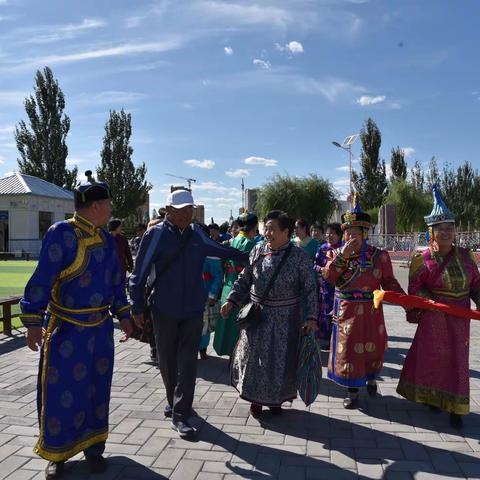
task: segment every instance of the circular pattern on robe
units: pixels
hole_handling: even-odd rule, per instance
[[[55,243],[48,246],[48,257],[51,262],[56,263],[60,261],[62,259],[63,253],[61,246],[57,243]]]
[[[95,342],[96,340],[94,336],[93,336],[88,340],[87,344],[87,348],[88,352],[93,353],[95,346]]]
[[[104,260],[105,256],[105,251],[103,247],[98,247],[100,248],[95,248],[93,251],[93,256],[98,263],[102,262]]]
[[[88,317],[88,322],[91,323],[97,322],[97,321],[101,320],[102,316],[103,315],[99,312],[94,312],[96,313],[91,313]]]
[[[345,334],[348,335],[351,333],[352,329],[353,328],[351,324],[347,324],[345,325],[344,325],[343,329]]]
[[[103,404],[98,405],[95,410],[95,414],[98,419],[102,419],[106,417],[107,413],[107,404],[105,403],[101,403]]]
[[[379,333],[382,334],[385,332],[385,326],[382,324],[380,324],[378,328]]]
[[[75,428],[79,429],[83,424],[85,420],[86,416],[85,412],[83,411],[79,411],[74,417],[74,424]]]
[[[353,364],[349,363],[346,363],[343,368],[343,371],[346,373],[352,373],[354,371],[354,367]]]
[[[66,248],[71,249],[75,244],[76,238],[74,233],[70,231],[65,231],[63,234],[63,241]]]
[[[86,365],[84,363],[80,362],[74,366],[73,372],[73,376],[76,381],[80,381],[84,379],[86,375],[87,371]]]
[[[29,292],[30,300],[34,303],[39,302],[42,298],[44,292],[44,288],[40,286],[36,285],[35,285],[31,287],[30,286]]]
[[[355,314],[358,315],[363,315],[364,311],[364,305],[362,304],[360,304],[355,307]]]
[[[364,345],[361,343],[356,343],[354,346],[354,351],[359,354],[363,354],[364,352]]]
[[[47,429],[50,435],[54,436],[58,435],[61,431],[61,423],[59,419],[55,417],[51,417],[47,419]]]
[[[92,273],[91,271],[87,271],[79,277],[79,286],[82,288],[84,288],[91,284],[92,280]]]
[[[97,292],[91,295],[89,301],[89,305],[92,307],[97,307],[101,306],[104,298],[101,294]]]
[[[66,359],[70,357],[73,353],[74,349],[72,342],[69,340],[65,340],[60,344],[59,351],[61,356]]]
[[[63,407],[67,409],[70,408],[73,403],[73,396],[71,392],[67,390],[63,392],[60,398],[60,402],[62,406]]]
[[[375,361],[373,362],[372,363],[372,367],[376,369],[380,369],[382,366],[382,361]]]
[[[344,345],[341,343],[340,342],[337,346],[337,352],[341,354],[344,350]]]
[[[376,350],[376,346],[374,342],[367,342],[365,345],[365,350],[370,353],[374,352]]]
[[[54,367],[53,368],[52,366],[48,368],[47,377],[47,382],[50,384],[55,384],[58,382],[59,378],[59,374],[58,370]]]
[[[382,276],[382,271],[379,269],[374,269],[373,271],[373,275],[376,279],[380,279]]]
[[[96,388],[94,384],[90,384],[88,387],[87,392],[87,396],[90,400],[94,397],[96,392]]]
[[[68,308],[72,308],[75,304],[75,299],[74,297],[70,295],[66,295],[64,299],[65,306]]]
[[[107,358],[103,357],[101,358],[99,358],[96,363],[96,368],[97,372],[101,375],[103,375],[108,371],[109,367],[109,361]]]

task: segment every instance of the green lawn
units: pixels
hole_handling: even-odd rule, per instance
[[[37,264],[37,261],[27,261],[19,260],[17,261],[0,261],[0,298],[2,298],[14,295],[19,295],[23,294],[24,288],[27,282],[34,270]],[[12,320],[12,325],[15,329],[22,324],[17,317]],[[19,306],[17,305],[12,307],[12,313],[19,313]],[[0,325],[0,332],[3,331],[3,321]]]

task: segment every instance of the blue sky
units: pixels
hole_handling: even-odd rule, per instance
[[[480,101],[480,66],[478,60],[480,1],[363,0],[171,0],[147,1],[103,0],[63,1],[0,0],[0,177],[16,168],[17,153],[13,137],[13,126],[26,116],[21,102],[32,91],[35,71],[49,65],[65,94],[71,129],[68,139],[70,165],[76,164],[81,171],[97,166],[108,110],[124,108],[132,113],[134,162],[145,162],[153,189],[150,200],[154,208],[164,204],[171,179],[165,172],[198,179],[193,191],[197,202],[206,204],[206,216],[221,222],[241,206],[241,176],[249,189],[259,186],[276,172],[302,176],[313,172],[330,179],[342,194],[348,186],[348,155],[330,143],[357,132],[366,118],[373,117],[383,134],[382,155],[389,163],[391,147],[405,148],[410,166],[417,159],[425,164],[433,156],[454,166],[467,160],[480,167],[478,148]],[[359,157],[359,141],[353,147],[354,156]]]

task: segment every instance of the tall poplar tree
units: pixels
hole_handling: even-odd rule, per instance
[[[360,136],[362,144],[362,148],[360,156],[360,165],[361,169],[360,173],[353,172],[353,179],[356,191],[359,193],[362,207],[366,210],[373,209],[382,205],[383,201],[387,194],[387,189],[388,185],[386,175],[385,161],[380,158],[381,134],[379,129],[373,119],[368,118],[360,132]]]
[[[403,149],[397,146],[396,148],[392,148],[391,155],[391,164],[392,176],[391,181],[396,180],[405,180],[407,176],[407,164],[405,160],[405,155]]]
[[[97,170],[98,177],[108,183],[112,191],[113,217],[126,218],[136,213],[136,209],[145,203],[148,193],[152,187],[146,180],[146,167],[143,162],[139,167],[135,167],[131,159],[134,150],[130,145],[130,139],[132,131],[131,120],[131,113],[126,113],[123,109],[119,112],[114,110],[110,111],[110,116],[105,126],[105,132],[101,154],[101,164]]]
[[[71,170],[66,168],[66,160],[68,153],[68,148],[66,144],[66,138],[70,128],[70,118],[63,113],[65,106],[65,99],[62,91],[50,68],[46,66],[42,72],[38,70],[35,79],[34,94],[26,98],[24,104],[28,118],[29,124],[22,120],[15,128],[15,139],[21,158],[17,159],[21,173],[35,176],[62,187],[72,190],[76,183],[77,171],[76,167]]]

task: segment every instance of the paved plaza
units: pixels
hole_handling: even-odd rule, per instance
[[[266,414],[261,423],[248,415],[249,407],[229,384],[228,359],[215,357],[200,362],[194,407],[196,414],[192,422],[199,429],[195,442],[181,440],[164,417],[165,391],[158,369],[149,362],[149,347],[133,340],[117,345],[111,407],[111,423],[107,449],[109,468],[104,475],[90,475],[80,454],[67,464],[65,479],[139,480],[144,479],[210,480],[259,479],[322,479],[385,478],[393,480],[443,478],[480,478],[480,322],[472,321],[471,352],[471,412],[461,433],[449,427],[447,415],[430,413],[428,409],[399,398],[395,391],[401,367],[416,327],[407,323],[402,308],[387,306],[385,312],[390,341],[377,397],[370,400],[363,391],[359,410],[348,411],[342,407],[343,391],[328,380],[322,380],[321,395],[309,409],[299,400],[294,401],[280,418]],[[24,338],[18,332],[13,339],[0,335],[0,477],[16,480],[43,479],[46,462],[32,453],[38,432],[36,410],[36,381],[38,354],[26,349]],[[405,285],[405,270],[398,274]]]

